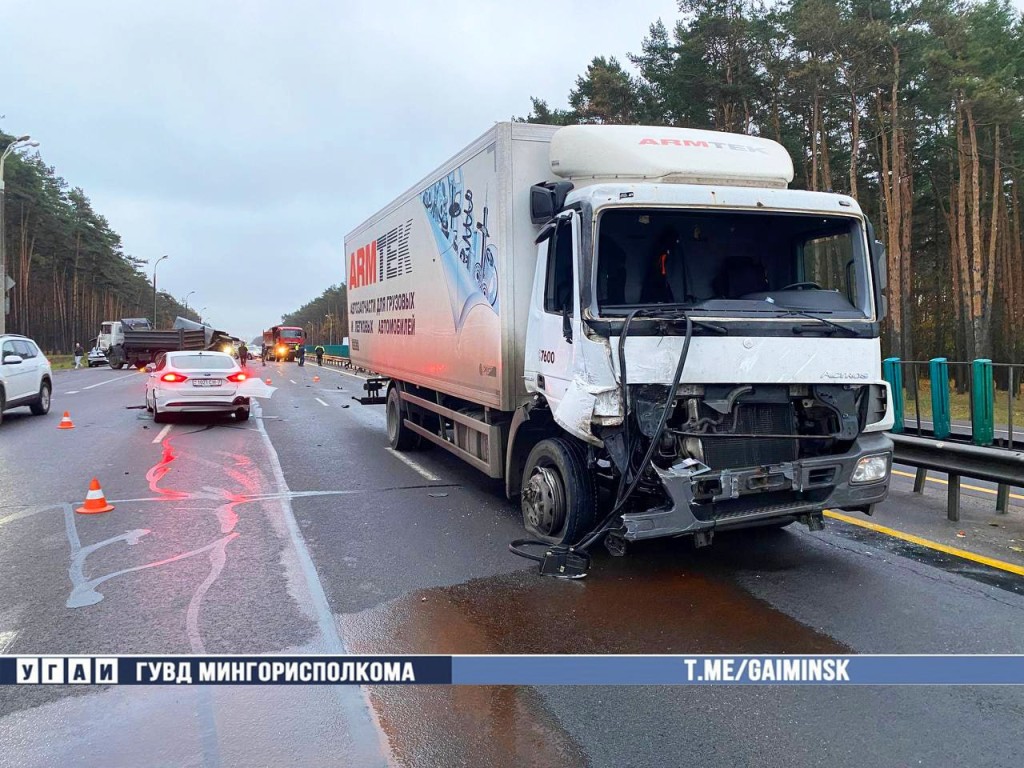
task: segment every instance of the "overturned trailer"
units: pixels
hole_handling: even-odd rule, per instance
[[[565,551],[603,538],[615,553],[636,539],[688,535],[705,545],[720,528],[802,522],[817,528],[826,506],[867,512],[887,495],[891,458],[889,397],[880,369],[880,323],[884,314],[885,257],[856,201],[845,195],[788,190],[793,164],[782,146],[761,138],[683,129],[630,126],[547,126],[501,123],[346,237],[352,362],[381,375],[363,402],[386,404],[389,440],[398,451],[433,442],[504,483],[508,497],[520,499],[525,527],[538,543],[563,546],[551,567],[566,570]]]

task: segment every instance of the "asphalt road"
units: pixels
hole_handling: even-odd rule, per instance
[[[102,369],[58,372],[51,416],[7,413],[0,435],[0,653],[275,653],[300,652],[545,653],[807,652],[1024,653],[1024,599],[1019,592],[1021,578],[927,553],[836,521],[817,534],[802,528],[722,536],[706,551],[678,541],[637,547],[624,559],[599,556],[589,578],[575,583],[543,579],[505,548],[521,531],[516,507],[504,500],[501,487],[437,448],[400,456],[387,449],[382,409],[352,402],[361,385],[353,376],[313,365],[271,364],[258,371],[278,388],[249,421],[182,419],[165,430],[141,410],[143,374]],[[571,766],[724,765],[794,766],[1009,765],[1020,761],[1024,691],[1013,688],[637,687],[197,688],[76,687],[0,688],[0,765],[246,765]],[[913,496],[910,478],[898,478],[883,516],[945,514],[941,495]],[[116,510],[95,517],[74,514],[94,475]],[[66,408],[77,428],[55,428]]]

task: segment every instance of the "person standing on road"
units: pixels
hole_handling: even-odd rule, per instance
[[[268,350],[268,346],[264,343],[261,349],[261,356],[262,366],[264,367],[266,366],[266,362]]]
[[[314,350],[316,357],[318,366],[322,367],[323,363],[323,359],[325,352],[325,348],[321,345],[317,345]]]
[[[73,351],[74,363],[74,368],[78,370],[81,366],[81,361],[84,354],[84,349],[80,343],[81,342],[75,342]]]
[[[248,349],[244,342],[242,342],[238,349],[239,363],[241,368],[246,368],[248,363]]]
[[[301,344],[297,346],[296,354],[296,358],[298,362],[298,366],[302,367],[304,366],[305,352],[305,344]]]

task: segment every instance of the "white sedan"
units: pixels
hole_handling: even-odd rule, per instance
[[[146,367],[149,373],[146,389],[146,409],[152,413],[156,422],[165,422],[170,413],[234,413],[237,420],[247,420],[250,415],[250,397],[239,392],[249,377],[240,367],[237,360],[227,353],[212,351],[171,351],[158,356],[157,361]]]

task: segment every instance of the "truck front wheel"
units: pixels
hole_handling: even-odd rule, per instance
[[[596,512],[596,491],[592,477],[587,470],[584,449],[576,442],[562,438],[549,438],[541,441],[532,449],[525,463],[520,497],[525,529],[536,537],[552,544],[574,544],[594,527]]]
[[[386,410],[387,426],[389,441],[392,448],[397,451],[410,451],[420,444],[420,436],[408,428],[404,423],[400,394],[396,386],[392,386],[387,394]]]

